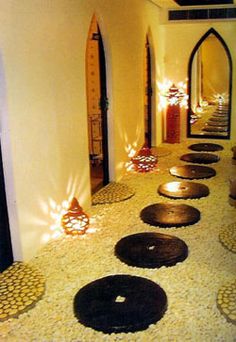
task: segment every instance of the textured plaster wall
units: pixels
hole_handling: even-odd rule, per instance
[[[210,28],[214,28],[222,37],[226,43],[230,51],[233,63],[232,97],[232,106],[231,129],[231,137],[232,143],[236,141],[236,74],[236,70],[235,66],[236,58],[235,31],[236,32],[236,21],[213,22],[215,21],[210,22],[201,21],[203,22],[185,23],[172,23],[167,25],[163,25],[164,34],[163,38],[165,42],[164,55],[165,73],[166,77],[177,83],[186,79],[188,70],[188,63],[192,50],[200,39]],[[186,137],[186,130],[184,126],[186,125],[186,113],[182,117],[182,133],[182,137]]]
[[[87,0],[73,1],[63,0],[21,1],[13,0],[1,4],[0,15],[1,91],[1,136],[7,195],[13,245],[15,259],[29,259],[52,235],[50,228],[55,222],[55,218],[61,209],[62,202],[75,195],[83,207],[89,212],[90,200],[90,187],[88,149],[85,62],[86,42],[92,15],[96,15],[103,39],[107,65],[107,81],[109,104],[108,118],[109,134],[109,151],[111,180],[119,180],[123,173],[125,163],[128,159],[127,148],[134,143],[139,149],[144,141],[143,81],[144,49],[146,34],[150,25],[148,21],[149,16],[155,31],[158,24],[158,10],[154,5],[152,15],[146,1],[134,0],[125,1],[117,0]]]

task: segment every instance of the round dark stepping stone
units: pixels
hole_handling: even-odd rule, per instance
[[[201,179],[208,178],[212,177],[216,175],[216,171],[213,168],[205,166],[197,165],[185,165],[183,166],[176,166],[171,168],[170,171],[171,175],[181,178],[188,179]]]
[[[123,262],[131,266],[146,268],[158,268],[162,266],[171,266],[186,259],[188,255],[188,248],[184,241],[174,236],[164,234],[154,233],[139,233],[122,238],[115,246],[115,255]]]
[[[209,164],[213,163],[218,162],[220,158],[217,155],[209,153],[190,153],[182,155],[180,159],[184,161],[189,162],[203,164]]]
[[[227,123],[228,123],[228,118],[221,117],[223,118],[219,117],[212,117],[208,120],[211,122]]]
[[[223,122],[225,121],[221,122],[223,121],[208,121],[207,124],[207,126],[217,126],[226,127],[228,126],[228,122]]]
[[[215,113],[211,116],[213,117],[222,118],[228,119],[228,114],[220,113]]]
[[[158,203],[146,207],[141,211],[140,216],[143,221],[151,225],[165,228],[172,227],[178,227],[190,225],[194,224],[200,220],[200,214],[199,210],[191,206],[183,204],[162,203]]]
[[[226,127],[217,126],[215,127],[205,127],[201,130],[208,132],[227,132],[228,130],[228,128]]]
[[[220,144],[206,143],[196,143],[198,144],[193,144],[188,147],[190,149],[196,151],[210,151],[210,152],[223,150],[223,146],[219,145]]]
[[[158,285],[152,281],[141,277],[126,275],[115,275],[102,278],[92,282],[79,290],[74,299],[74,314],[81,323],[96,330],[102,331],[105,333],[110,333],[133,332],[146,329],[151,324],[155,323],[162,318],[167,308],[167,297],[165,291]]]
[[[209,189],[206,185],[199,183],[183,181],[179,182],[175,181],[177,182],[171,182],[160,185],[158,189],[159,194],[160,194],[167,197],[177,199],[189,199],[205,197],[209,195]]]

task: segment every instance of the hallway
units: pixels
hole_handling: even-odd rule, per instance
[[[228,322],[216,307],[217,292],[222,285],[235,280],[236,255],[223,247],[219,240],[219,232],[230,224],[236,225],[236,208],[228,204],[229,186],[229,178],[235,174],[236,166],[232,164],[231,142],[222,140],[206,141],[223,145],[225,150],[214,153],[220,156],[220,162],[209,165],[216,170],[216,176],[209,179],[198,180],[199,183],[206,184],[210,190],[209,196],[200,199],[184,200],[173,200],[177,203],[190,204],[201,211],[201,219],[196,224],[178,228],[156,228],[142,222],[139,216],[141,210],[148,205],[161,202],[166,203],[172,201],[156,193],[160,184],[178,179],[169,174],[169,167],[187,164],[179,159],[182,154],[189,153],[188,145],[204,140],[189,140],[179,144],[161,144],[172,152],[168,156],[159,157],[157,170],[150,173],[127,173],[122,181],[134,189],[136,195],[125,201],[117,203],[93,206],[89,212],[91,224],[88,234],[77,238],[63,237],[48,243],[29,264],[38,268],[46,276],[46,293],[33,309],[23,314],[17,319],[11,319],[0,324],[0,341],[9,342],[20,342],[79,341],[83,342],[102,341],[162,341],[190,341],[194,342],[235,341],[236,326]],[[158,283],[166,292],[168,299],[168,308],[162,319],[145,330],[136,333],[107,335],[84,326],[78,322],[73,313],[73,299],[80,288],[97,279],[113,274],[127,274],[144,277]],[[189,254],[186,260],[172,267],[162,267],[158,269],[145,269],[127,266],[114,256],[114,246],[124,236],[142,232],[156,232],[173,235],[185,241],[189,249]]]

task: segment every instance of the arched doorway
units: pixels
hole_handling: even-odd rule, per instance
[[[7,268],[13,263],[13,253],[12,249],[10,232],[8,214],[7,206],[5,189],[5,185],[2,160],[1,145],[0,147],[0,272],[4,271]]]
[[[101,33],[95,16],[93,16],[91,23],[87,42],[86,59],[87,98],[88,127],[89,145],[90,169],[91,188],[92,194],[99,190],[100,188],[109,183],[108,152],[108,132],[107,115],[108,105],[106,81],[106,65],[104,48]]]
[[[195,46],[190,57],[188,69],[189,82],[188,86],[189,100],[188,110],[187,133],[188,137],[201,138],[226,139],[230,139],[231,121],[231,108],[232,86],[232,58],[228,46],[218,32],[211,28],[202,37]]]
[[[151,57],[150,46],[149,42],[148,37],[146,37],[145,50],[145,76],[144,74],[145,80],[145,96],[144,100],[145,116],[145,145],[151,148],[152,144],[152,92],[152,82]]]

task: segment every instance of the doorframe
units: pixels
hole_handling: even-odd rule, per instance
[[[13,256],[13,261],[22,261],[23,257],[20,234],[18,217],[17,212],[17,205],[15,189],[15,182],[14,182],[12,149],[11,142],[8,109],[6,99],[6,82],[4,70],[4,65],[2,59],[1,52],[0,55],[0,140],[2,156],[2,162],[5,191],[6,204],[7,208],[9,225],[9,231],[11,239],[12,252]]]

